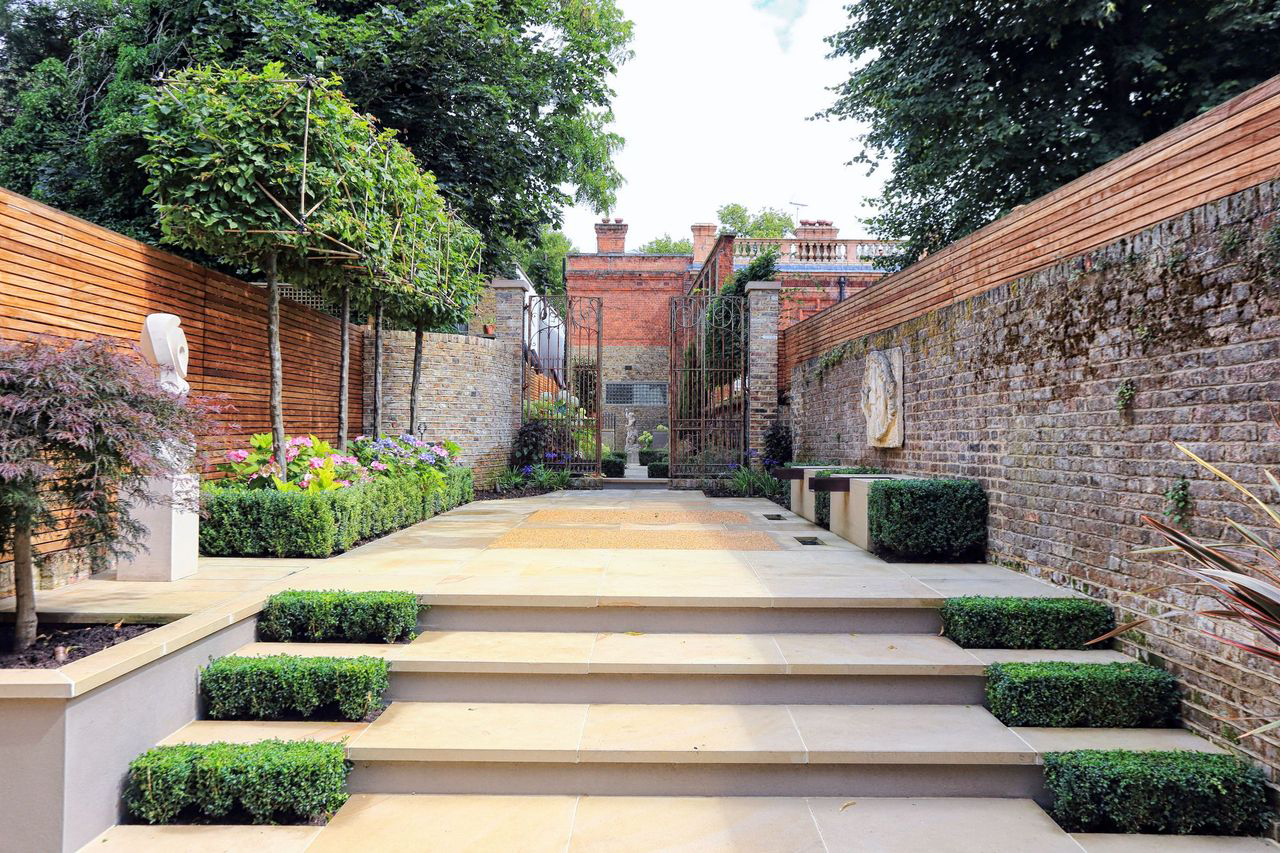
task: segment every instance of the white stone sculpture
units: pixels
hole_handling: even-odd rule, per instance
[[[635,415],[633,411],[629,409],[625,412],[626,429],[624,450],[626,454],[626,465],[639,465],[639,455],[638,434],[635,423]]]
[[[902,349],[898,348],[868,353],[861,391],[861,408],[865,419],[868,446],[884,448],[901,447],[903,443],[903,358]]]
[[[186,336],[181,327],[181,320],[176,314],[156,313],[147,316],[143,325],[140,343],[143,354],[150,362],[161,370],[160,383],[167,389],[176,393],[187,393],[190,387],[186,379],[189,361],[189,352]]]
[[[131,507],[132,517],[145,527],[148,533],[137,554],[117,562],[117,581],[171,581],[194,574],[197,570],[199,525],[198,507],[199,477],[188,472],[175,475],[155,477],[147,481],[146,492],[152,498]],[[157,313],[147,316],[142,327],[140,344],[143,354],[160,372],[161,385],[174,393],[185,394],[191,389],[186,379],[189,360],[188,344],[177,315]],[[181,446],[169,448],[174,459],[190,460],[193,449]]]

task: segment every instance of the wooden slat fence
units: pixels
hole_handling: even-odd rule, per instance
[[[779,382],[784,391],[789,385],[793,367],[843,342],[882,330],[1120,239],[1205,204],[1280,176],[1280,77],[1275,77],[979,230],[782,332],[779,350]]]

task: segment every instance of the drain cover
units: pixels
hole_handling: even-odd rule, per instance
[[[818,537],[810,536],[795,536],[796,541],[803,545],[820,545],[825,544]]]
[[[780,514],[765,514],[763,517],[767,520],[777,521],[778,520],[782,520],[785,518]]]

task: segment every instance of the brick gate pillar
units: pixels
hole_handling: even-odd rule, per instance
[[[756,451],[753,467],[761,467],[764,442],[764,434],[778,417],[778,348],[781,281],[752,281],[745,286],[749,317],[748,340],[748,449]]]
[[[507,346],[511,353],[512,370],[509,386],[506,390],[510,397],[511,424],[513,431],[519,428],[521,417],[521,400],[524,333],[524,306],[528,297],[534,293],[532,285],[525,281],[517,280],[495,279],[489,283],[495,297],[495,338]],[[502,392],[502,388],[480,390],[497,394]]]

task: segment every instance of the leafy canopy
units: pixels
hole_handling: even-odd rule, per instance
[[[933,251],[1280,72],[1280,3],[1275,0],[1184,0],[1152,3],[1145,0],[1001,0],[980,4],[960,0],[865,0],[848,6],[850,25],[828,39],[832,56],[857,63],[848,80],[835,88],[836,100],[822,116],[863,122],[869,127],[854,163],[890,158],[893,166],[880,198],[869,200],[880,212],[868,221],[876,236],[906,241],[891,264],[913,261],[924,251]]]
[[[764,207],[753,213],[746,206],[739,203],[728,203],[718,208],[717,215],[721,225],[720,234],[732,232],[741,236],[762,238],[773,237],[781,237],[793,232],[795,225],[790,215],[779,209]]]
[[[0,184],[124,233],[153,242],[160,238],[142,191],[147,179],[134,161],[147,150],[137,105],[156,77],[193,64],[233,66],[255,71],[276,60],[290,76],[336,74],[355,106],[401,134],[422,167],[436,175],[440,192],[492,249],[486,262],[500,266],[519,242],[536,239],[543,225],[558,225],[564,205],[578,201],[600,211],[610,208],[622,179],[612,161],[623,140],[610,131],[611,76],[630,55],[631,26],[613,0],[388,0],[176,0],[38,0],[6,7],[0,17]]]
[[[561,232],[544,227],[536,240],[522,248],[518,258],[518,262],[527,275],[539,294],[546,295],[560,294],[565,292],[564,273],[563,263],[567,255],[578,251],[569,238]]]
[[[692,239],[686,238],[675,239],[667,232],[638,247],[638,251],[643,254],[666,254],[681,255],[692,254]]]

